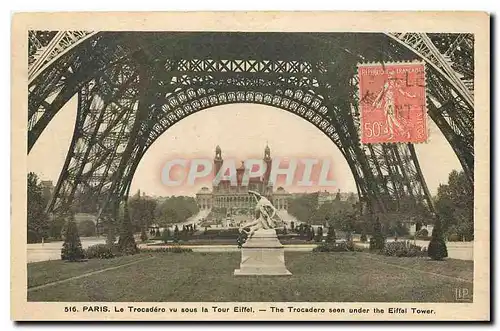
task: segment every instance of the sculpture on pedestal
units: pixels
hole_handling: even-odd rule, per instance
[[[275,276],[292,275],[285,266],[284,247],[278,239],[276,232],[276,222],[274,218],[277,214],[276,209],[269,200],[257,192],[249,190],[249,194],[254,196],[257,202],[255,209],[256,214],[254,219],[240,227],[240,232],[244,232],[248,235],[248,239],[242,246],[242,257],[240,265],[240,269],[236,269],[234,274],[238,276],[260,275],[271,276]],[[249,231],[244,230],[249,227]]]

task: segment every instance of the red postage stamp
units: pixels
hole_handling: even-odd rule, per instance
[[[427,141],[428,135],[425,87],[425,68],[424,63],[417,63],[362,64],[358,67],[359,83],[359,93],[360,99],[359,104],[361,120],[361,140],[362,144],[379,143],[419,143]]]

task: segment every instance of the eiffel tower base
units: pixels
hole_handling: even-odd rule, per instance
[[[273,229],[262,229],[255,232],[251,238],[242,246],[240,269],[236,269],[233,274],[236,276],[290,276],[293,274],[285,267],[284,247],[277,238],[276,231]]]

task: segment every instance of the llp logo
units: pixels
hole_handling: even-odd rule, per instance
[[[455,288],[455,300],[458,301],[465,301],[471,299],[471,295],[468,288]]]

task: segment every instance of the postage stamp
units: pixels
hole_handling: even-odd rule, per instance
[[[428,137],[425,76],[425,66],[423,62],[417,63],[397,63],[365,64],[358,66],[359,82],[359,105],[361,120],[361,140],[363,144],[374,143],[421,143],[426,141]]]
[[[489,16],[481,13],[335,13],[331,12],[221,13],[97,13],[16,14],[12,26],[12,152],[11,315],[14,320],[296,321],[489,320],[490,235],[489,230]]]

